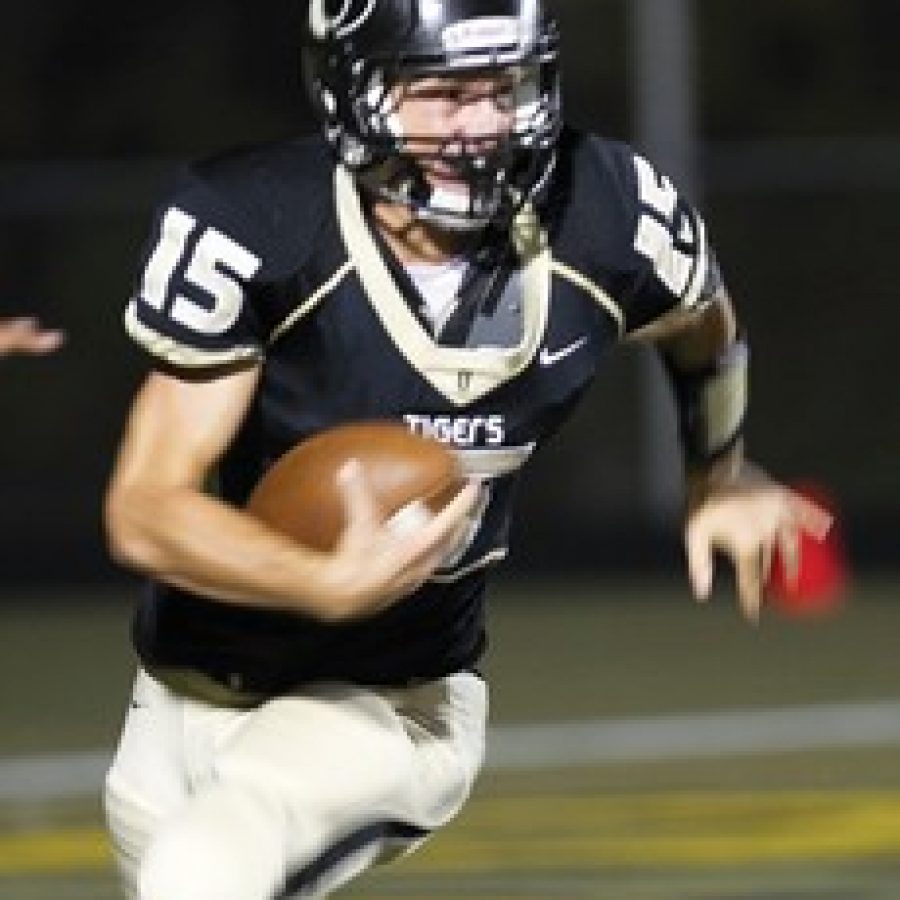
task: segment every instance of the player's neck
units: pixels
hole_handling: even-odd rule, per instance
[[[373,220],[390,248],[401,264],[420,263],[444,263],[464,255],[477,239],[472,233],[458,233],[438,228],[417,218],[410,209],[400,204],[376,202],[373,208]]]

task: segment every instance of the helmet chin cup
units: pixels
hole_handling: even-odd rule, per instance
[[[452,163],[457,172],[459,183],[453,187],[432,183],[420,158],[408,154],[391,158],[382,163],[357,173],[357,180],[361,187],[371,195],[390,202],[407,206],[419,220],[444,230],[457,232],[479,230],[490,224],[510,219],[520,204],[515,203],[506,181],[506,167],[496,162],[478,165],[476,159],[463,156],[441,158],[444,163]]]
[[[442,230],[458,232],[479,230],[485,227],[496,218],[502,200],[500,186],[494,185],[493,190],[467,185],[460,190],[454,190],[426,183],[420,199],[415,199],[415,192],[411,192],[401,200],[413,211],[416,218]]]
[[[482,229],[492,220],[500,200],[495,197],[487,198],[482,195],[475,195],[471,187],[462,192],[451,191],[445,188],[433,187],[427,204],[413,209],[417,218],[444,230],[455,231],[468,231]]]

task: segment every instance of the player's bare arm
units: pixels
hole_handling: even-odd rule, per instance
[[[62,345],[66,336],[61,330],[44,328],[35,317],[19,317],[0,320],[0,357],[15,354],[44,355],[55,351]]]
[[[203,490],[207,476],[239,427],[258,382],[258,368],[252,367],[213,379],[186,380],[161,373],[151,374],[134,402],[106,499],[106,525],[112,551],[122,562],[170,583],[229,602],[298,611],[326,620],[339,620],[370,613],[411,592],[427,579],[455,541],[478,492],[469,486],[415,535],[401,537],[379,523],[370,492],[358,467],[348,467],[342,483],[348,525],[336,551],[327,555],[301,546]]]
[[[785,487],[745,460],[742,439],[738,433],[720,450],[712,448],[707,458],[694,452],[686,455],[686,512],[685,539],[691,587],[698,600],[708,599],[713,583],[715,552],[723,553],[735,567],[738,599],[743,613],[751,622],[758,619],[774,553],[777,548],[785,562],[789,578],[797,576],[801,531],[822,540],[831,525],[831,516],[816,504]],[[738,427],[744,411],[736,406],[746,403],[746,389],[737,383],[747,375],[736,368],[743,365],[735,312],[728,294],[721,288],[696,309],[676,312],[646,328],[640,337],[655,339],[675,379],[701,372],[719,372],[723,379],[734,378],[735,384],[717,402],[719,409],[705,414],[721,416],[727,427]]]

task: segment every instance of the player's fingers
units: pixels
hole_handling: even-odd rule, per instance
[[[799,578],[800,564],[800,542],[799,535],[794,527],[780,529],[777,536],[777,545],[784,571],[786,583],[792,587],[796,586]]]
[[[764,543],[760,553],[760,576],[761,586],[765,586],[770,579],[775,549],[775,541]]]
[[[410,535],[408,539],[404,540],[393,567],[393,574],[390,580],[391,588],[381,601],[382,606],[388,605],[399,597],[407,596],[417,590],[431,578],[447,555],[449,548],[444,542],[419,546],[418,535]],[[465,532],[462,528],[457,528],[448,537],[452,547]]]
[[[821,541],[825,538],[833,523],[833,517],[830,512],[814,501],[798,493],[792,492],[789,501],[790,514],[796,524],[805,532],[809,534],[817,541]]]
[[[416,502],[410,504],[391,520],[389,530],[391,535],[371,560],[368,569],[370,577],[383,584],[373,608],[384,608],[399,599],[412,593],[429,580],[451,550],[457,549],[460,541],[466,536],[471,525],[470,515],[476,507],[481,489],[478,482],[469,482],[436,514],[430,513],[424,503]]]
[[[695,597],[698,601],[707,601],[711,592],[713,581],[713,550],[710,537],[705,528],[693,527],[688,529],[685,542],[690,583]]]
[[[471,516],[485,495],[487,489],[483,481],[476,478],[469,478],[457,492],[452,499],[445,504],[441,511],[437,514],[436,519],[446,518],[447,522],[458,523]]]
[[[19,318],[0,321],[0,353],[17,352],[27,340],[36,327],[36,320],[29,318]]]
[[[24,317],[0,322],[0,354],[13,353],[33,353],[38,354],[50,352],[58,348],[64,340],[64,333],[57,330],[42,330],[36,318]]]
[[[354,458],[343,464],[336,475],[343,505],[345,526],[344,538],[364,532],[369,532],[377,526],[379,520],[377,503],[366,478],[363,468],[359,460]]]
[[[763,555],[761,549],[754,552],[743,552],[735,556],[734,562],[736,573],[739,604],[744,616],[753,623],[758,623],[762,601],[763,577]]]
[[[418,531],[409,545],[410,563],[429,557],[437,557],[437,564],[459,540],[462,534],[468,527],[470,514],[474,511],[480,495],[481,485],[475,481],[469,481],[457,493],[439,512],[435,514]]]
[[[32,336],[27,343],[27,352],[38,354],[43,354],[52,352],[59,348],[65,341],[65,334],[61,331],[56,330],[52,331],[42,331]]]

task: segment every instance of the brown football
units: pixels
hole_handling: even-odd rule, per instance
[[[421,521],[422,507],[413,501],[423,501],[432,512],[439,509],[462,487],[463,481],[457,456],[452,449],[436,441],[413,434],[402,424],[388,420],[341,425],[324,431],[298,444],[276,461],[255,487],[247,503],[247,511],[277,530],[312,548],[324,550],[333,549],[344,526],[344,507],[337,477],[342,466],[351,459],[359,460],[368,484],[377,500],[382,521],[403,517],[405,525],[415,524],[417,509]]]

